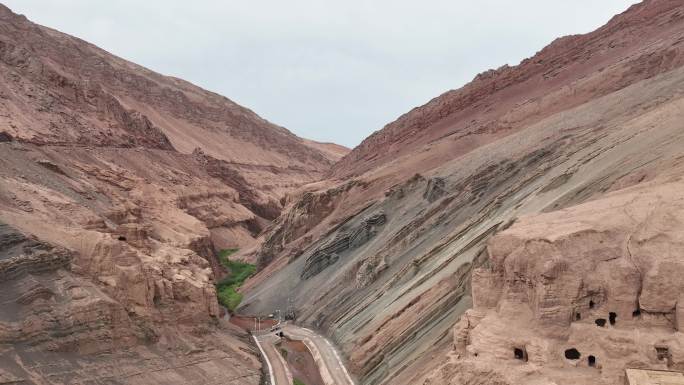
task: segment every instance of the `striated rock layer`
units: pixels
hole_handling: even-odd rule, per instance
[[[453,330],[454,350],[446,364],[426,380],[424,384],[481,384],[483,374],[502,384],[578,384],[624,384],[625,367],[683,371],[684,367],[683,305],[684,241],[681,230],[684,225],[684,177],[671,181],[659,181],[609,194],[605,198],[567,209],[539,215],[522,217],[511,228],[496,235],[487,245],[487,264],[473,271],[472,284],[473,307],[464,314]]]
[[[462,315],[472,306],[474,285],[482,285],[477,268],[491,264],[486,251],[489,238],[509,228],[521,216],[565,209],[632,186],[676,180],[684,174],[684,129],[684,4],[673,0],[648,0],[636,5],[590,34],[560,38],[520,65],[485,72],[461,89],[450,91],[413,110],[371,136],[334,166],[327,180],[306,187],[299,199],[293,199],[286,212],[267,229],[255,254],[264,269],[246,285],[242,312],[267,314],[277,309],[291,309],[300,323],[322,330],[339,344],[360,384],[421,384],[429,377],[430,385],[456,383],[459,371],[472,371],[472,383],[527,383],[492,366],[478,367],[479,359],[443,364],[454,354],[453,326],[470,320]],[[618,359],[617,348],[582,345],[573,337],[568,341],[581,353],[581,364],[588,366],[588,355],[594,356],[597,369],[575,378],[576,383],[621,383],[620,371],[627,363]],[[545,339],[525,341],[520,354],[529,358],[523,370],[540,373],[568,364],[558,352],[569,329],[557,328]],[[626,321],[636,309],[629,290],[618,310],[611,310],[614,299],[597,295],[595,312],[580,311],[581,323],[597,333],[611,329],[609,312],[617,312],[617,322]],[[529,299],[530,312],[518,315],[521,335],[537,335],[523,316],[537,315],[552,322],[570,322],[569,304],[554,302],[552,288],[546,298]],[[506,325],[503,320],[475,328],[469,340],[474,349],[492,343],[490,355],[505,354],[508,360],[515,360],[511,344],[496,345],[498,329],[487,330],[487,325]],[[655,341],[650,337],[644,340],[643,353],[625,354],[626,360],[649,362]],[[617,334],[611,344],[628,349],[633,340]],[[572,291],[563,301],[575,300],[581,293],[569,283],[559,289]],[[587,316],[606,318],[607,326],[600,330]],[[382,224],[368,226],[368,219],[383,214]],[[539,375],[534,379],[548,384],[552,376]],[[363,235],[353,245],[348,241],[360,231]]]
[[[130,271],[130,268],[145,269],[142,265],[115,265],[119,276],[110,278],[109,286],[78,272],[75,253],[60,247],[55,247],[28,236],[5,224],[0,223],[0,295],[3,305],[0,311],[0,377],[3,383],[42,384],[104,383],[115,384],[203,384],[220,382],[234,384],[258,384],[261,374],[257,354],[247,341],[247,336],[227,325],[217,328],[215,323],[207,323],[207,316],[217,312],[215,299],[206,297],[208,285],[191,286],[178,279],[166,280],[161,276]],[[133,304],[135,294],[142,302],[157,289],[145,285],[160,283],[175,291],[184,304],[175,306],[180,313],[184,306],[197,313],[192,320],[190,310],[182,313],[177,325],[167,324],[164,318],[156,322],[142,311],[146,302]],[[158,317],[169,317],[158,310]],[[118,290],[110,285],[122,285]],[[165,306],[161,301],[154,306]],[[134,286],[126,290],[125,285]],[[165,303],[173,302],[166,298]]]
[[[165,77],[114,56],[78,39],[36,24],[0,5],[0,294],[0,381],[43,384],[99,383],[118,384],[259,384],[261,374],[257,354],[244,333],[224,324],[213,284],[224,273],[214,253],[223,248],[249,248],[258,234],[280,214],[287,194],[325,174],[335,160],[347,152],[343,147],[304,140],[219,95],[204,90],[179,79]]]
[[[266,121],[247,109],[222,96],[204,90],[182,80],[161,75],[119,58],[81,40],[32,23],[23,16],[14,14],[4,6],[0,6],[0,109],[0,143],[13,141],[51,151],[53,159],[47,157],[43,165],[57,171],[61,162],[70,162],[74,148],[100,158],[116,149],[117,157],[156,162],[155,153],[175,154],[173,162],[184,162],[207,173],[234,191],[230,198],[220,189],[182,198],[183,205],[191,204],[197,213],[206,205],[205,218],[224,202],[234,202],[234,207],[225,209],[209,222],[214,242],[222,247],[247,247],[264,224],[278,216],[282,208],[281,197],[301,185],[318,179],[347,151],[344,147],[301,139],[283,128]],[[180,166],[170,165],[165,176],[165,185],[188,184],[175,175]],[[127,171],[125,164],[116,164],[122,173]],[[206,183],[196,186],[201,190]]]

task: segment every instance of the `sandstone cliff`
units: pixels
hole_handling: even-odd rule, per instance
[[[267,312],[292,305],[300,322],[324,331],[340,345],[361,384],[421,384],[434,369],[444,373],[430,377],[430,384],[448,384],[460,369],[442,365],[453,350],[452,329],[472,303],[471,273],[475,267],[491,264],[485,251],[488,239],[510,227],[519,216],[564,209],[634,185],[677,178],[682,175],[684,85],[684,7],[679,0],[650,0],[634,6],[591,34],[561,38],[517,66],[485,72],[461,89],[450,91],[403,116],[376,133],[336,164],[327,180],[310,186],[266,232],[256,256],[265,268],[247,285],[243,312]],[[602,374],[579,378],[578,383],[619,383],[618,368],[626,363],[614,360]],[[566,364],[552,348],[546,359],[549,367]],[[496,372],[476,383],[506,383]],[[609,353],[597,352],[595,356],[604,361]],[[589,347],[579,346],[586,361]],[[505,354],[514,355],[511,346],[505,345]],[[602,303],[599,311],[612,312]],[[628,312],[625,304],[618,314]],[[531,347],[526,354],[538,354]]]
[[[69,152],[71,148],[98,153],[98,149],[116,149],[123,158],[136,149],[145,149],[146,155],[159,150],[196,158],[197,167],[203,169],[240,194],[235,203],[244,208],[230,218],[213,220],[212,233],[215,242],[227,247],[248,245],[264,223],[254,224],[262,219],[271,220],[278,216],[282,207],[280,200],[285,194],[303,184],[319,179],[347,151],[344,147],[301,139],[283,128],[266,121],[254,113],[222,96],[204,90],[180,79],[163,76],[114,56],[84,41],[32,23],[23,16],[16,15],[4,6],[0,6],[0,104],[0,137],[57,151]],[[211,192],[220,195],[222,191]]]
[[[259,361],[244,335],[226,325],[222,330],[203,320],[210,307],[215,308],[202,285],[189,286],[178,280],[166,281],[159,277],[159,281],[186,299],[176,298],[186,307],[191,307],[197,312],[196,323],[187,323],[178,327],[163,319],[154,323],[108,285],[98,282],[79,272],[75,261],[79,256],[67,249],[50,245],[28,236],[5,224],[0,224],[0,289],[3,304],[0,314],[0,378],[3,383],[40,384],[104,383],[119,384],[205,384],[217,381],[234,384],[259,384]],[[145,279],[153,279],[134,271],[144,266],[117,264],[118,277],[110,277],[110,283],[122,286],[118,291],[131,284],[142,298],[147,294]]]
[[[682,304],[684,263],[681,227],[684,223],[684,180],[682,176],[625,189],[589,203],[546,214],[522,217],[511,228],[496,235],[487,245],[487,263],[473,271],[472,285],[473,307],[464,314],[454,329],[454,349],[444,366],[426,379],[425,384],[480,384],[485,377],[502,384],[578,384],[623,384],[625,367],[683,371],[684,367]]]
[[[38,25],[0,5],[0,249],[0,283],[4,304],[0,310],[0,380],[42,384],[100,383],[161,384],[259,384],[260,363],[245,334],[223,323],[213,284],[222,272],[214,252],[225,247],[249,247],[262,229],[281,213],[285,194],[321,177],[346,148],[303,140],[229,100],[181,80],[163,76],[112,55],[81,40]]]

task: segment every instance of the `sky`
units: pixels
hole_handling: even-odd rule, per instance
[[[476,74],[505,64],[514,65],[538,51],[557,37],[591,31],[606,23],[612,16],[625,10],[637,0],[413,0],[352,0],[340,1],[318,0],[184,0],[3,0],[4,5],[34,21],[86,40],[116,55],[166,75],[176,76],[223,95],[302,137],[354,147],[367,136],[408,111],[451,89],[456,89],[473,79]]]

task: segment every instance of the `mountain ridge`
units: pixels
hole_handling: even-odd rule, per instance
[[[245,300],[240,311],[250,314],[267,313],[290,302],[299,323],[325,333],[339,345],[362,384],[476,384],[482,377],[501,384],[544,383],[544,376],[523,377],[530,366],[517,367],[511,344],[529,344],[536,364],[560,370],[545,372],[558,385],[572,371],[558,350],[566,341],[554,338],[519,342],[499,333],[500,322],[458,323],[473,305],[472,273],[489,265],[488,245],[509,228],[514,228],[521,217],[567,209],[635,185],[665,183],[682,177],[679,149],[683,140],[680,125],[684,30],[684,9],[680,1],[651,0],[635,5],[589,34],[560,38],[518,66],[483,72],[462,88],[448,92],[415,109],[369,137],[334,166],[327,179],[309,186],[263,234],[255,255],[263,269],[244,286]],[[579,383],[620,384],[626,362],[614,359],[604,362],[605,374],[586,372]],[[493,304],[480,308],[491,319],[509,316],[523,328],[531,322],[544,322],[498,311]],[[571,322],[554,324],[553,329],[568,333],[578,326]],[[530,301],[519,306],[543,318]],[[628,325],[650,334],[652,325]],[[507,306],[505,295],[491,300]],[[474,354],[495,359],[490,365]],[[497,352],[493,357],[480,351],[484,348]],[[613,346],[598,350],[615,355]],[[563,301],[581,301],[571,296],[561,296]],[[503,277],[515,277],[514,270]],[[545,352],[539,346],[554,347]]]
[[[261,230],[280,214],[286,194],[319,179],[346,148],[302,139],[226,98],[177,78],[167,77],[113,55],[80,39],[38,25],[0,5],[0,244],[10,248],[0,248],[2,299],[5,305],[0,310],[0,379],[28,383],[74,383],[86,379],[121,384],[202,384],[219,379],[257,385],[261,378],[259,355],[245,331],[228,323],[217,301],[215,283],[228,273],[216,254],[224,248],[250,248]]]
[[[571,35],[558,38],[531,57],[523,60],[516,66],[504,65],[495,70],[487,70],[475,76],[473,80],[459,89],[447,91],[421,106],[414,108],[379,130],[373,133],[334,166],[330,178],[359,175],[368,169],[370,164],[377,168],[385,164],[377,160],[374,154],[382,152],[385,159],[394,158],[398,155],[392,152],[392,146],[388,141],[406,141],[428,126],[439,133],[431,133],[428,138],[422,138],[414,146],[426,145],[431,140],[440,140],[442,135],[458,135],[458,131],[443,132],[434,126],[454,125],[454,117],[460,108],[467,108],[469,104],[484,103],[490,105],[496,101],[490,93],[498,94],[520,85],[543,72],[543,80],[551,85],[539,85],[545,88],[562,81],[567,81],[567,76],[574,76],[577,80],[583,73],[572,72],[570,67],[581,67],[582,61],[581,54],[588,55],[588,60],[610,60],[610,56],[599,51],[595,56],[592,50],[616,50],[618,55],[631,48],[629,44],[624,42],[624,36],[610,36],[617,33],[634,33],[629,29],[635,25],[648,25],[651,31],[639,31],[644,33],[665,34],[652,23],[645,23],[649,18],[676,9],[679,5],[677,1],[647,1],[633,5],[626,11],[613,17],[608,23],[592,32],[581,35]],[[621,46],[612,42],[602,43],[608,36],[613,39],[622,38]],[[570,52],[585,45],[589,45],[591,49],[584,52]],[[410,141],[402,147],[406,151],[413,148]],[[354,162],[358,163],[357,170],[350,166]],[[388,145],[390,151],[379,148]],[[681,18],[680,14],[675,13],[672,17]],[[460,130],[468,130],[466,125]],[[442,122],[451,118],[451,122]],[[552,67],[545,65],[550,62]]]

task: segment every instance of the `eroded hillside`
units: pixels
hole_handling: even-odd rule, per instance
[[[147,384],[204,384],[211,383],[258,384],[261,376],[259,360],[245,333],[223,323],[214,284],[223,272],[214,252],[227,247],[248,248],[262,229],[281,213],[284,195],[324,175],[346,148],[303,140],[229,100],[178,79],[163,76],[116,57],[81,40],[38,25],[0,5],[0,262],[3,305],[0,309],[0,379],[44,384],[85,382]]]
[[[681,371],[684,367],[681,332],[683,327],[681,297],[683,290],[681,276],[684,271],[683,243],[680,229],[683,223],[683,178],[679,175],[660,179],[608,194],[601,199],[554,212],[523,217],[509,229],[495,236],[488,245],[486,252],[488,263],[474,270],[472,278],[473,309],[468,310],[453,330],[454,350],[441,368],[428,376],[426,383],[454,384],[489,383],[509,384],[534,383],[575,384],[579,383],[606,384],[624,383],[624,367]]]
[[[518,66],[484,72],[463,88],[449,92],[412,111],[377,132],[335,165],[329,179],[312,186],[269,228],[256,255],[263,269],[247,286],[244,313],[265,313],[292,305],[300,323],[323,330],[341,346],[353,371],[363,384],[456,384],[459,368],[441,365],[453,357],[452,327],[472,305],[471,275],[474,268],[490,264],[486,246],[490,238],[513,225],[521,216],[564,209],[634,185],[679,180],[684,170],[684,66],[684,5],[678,0],[650,0],[634,6],[591,34],[561,38]],[[626,358],[610,362],[610,372],[591,371],[579,380],[588,383],[622,384],[620,372],[628,363]],[[576,366],[551,347],[548,354],[534,363],[558,367],[560,377]],[[511,361],[516,363],[512,346],[505,347]],[[479,383],[476,375],[462,383]],[[535,371],[530,365],[522,370]]]

